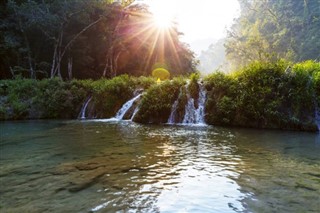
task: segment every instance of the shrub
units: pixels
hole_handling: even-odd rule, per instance
[[[104,79],[93,82],[93,103],[95,106],[95,113],[98,118],[108,118],[114,116],[124,103],[130,99],[133,95],[135,88],[134,81],[127,75],[122,75],[109,80]]]
[[[198,82],[200,78],[200,74],[198,73],[192,73],[189,78],[190,79],[188,87],[188,91],[189,91],[191,96],[194,100],[198,100],[199,94],[199,86]]]
[[[311,124],[314,118],[314,100],[313,95],[317,89],[317,80],[311,80],[317,78],[318,66],[310,62],[295,65],[290,70],[288,62],[280,61],[274,64],[268,63],[260,63],[256,62],[235,73],[228,75],[221,73],[216,73],[205,78],[205,85],[208,91],[208,97],[206,107],[206,119],[209,124],[231,125],[251,127],[300,129],[307,128],[313,129]],[[310,77],[311,73],[313,77]]]
[[[177,78],[171,81],[167,80],[160,84],[151,86],[146,92],[146,93],[143,97],[141,102],[140,109],[134,119],[135,121],[145,123],[166,123],[170,114],[172,105],[178,97],[180,88],[185,82],[181,78]]]

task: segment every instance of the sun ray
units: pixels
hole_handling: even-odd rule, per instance
[[[178,65],[179,68],[183,67],[181,66],[181,62],[179,56],[177,52],[176,45],[175,47],[174,42],[171,35],[172,32],[171,31],[167,31],[167,35],[168,33],[167,37],[169,41],[169,44],[172,48],[173,54],[175,58],[175,61],[177,61]]]
[[[153,41],[152,46],[147,56],[146,65],[144,69],[144,70],[147,69],[148,65],[149,66],[151,58],[155,50],[156,45],[159,38],[160,31],[158,31],[160,30],[156,31],[156,34]]]
[[[172,37],[172,33],[176,33],[176,29],[173,20],[172,15],[162,7],[152,14],[147,14],[143,12],[142,13],[135,11],[133,15],[130,18],[129,25],[124,26],[124,33],[126,37],[123,43],[125,46],[123,47],[129,48],[130,54],[135,54],[139,52],[143,46],[148,45],[146,48],[147,52],[145,52],[145,61],[141,67],[141,71],[148,73],[148,69],[149,69],[152,63],[160,63],[165,65],[167,63],[168,57],[172,57],[174,62],[173,63],[177,64],[180,69],[181,67],[181,63],[180,58],[178,55],[177,50]],[[126,47],[126,44],[130,44],[131,45]]]

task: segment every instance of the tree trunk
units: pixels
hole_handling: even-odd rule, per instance
[[[71,46],[76,39],[83,33],[88,30],[88,29],[96,24],[102,20],[102,17],[100,17],[100,18],[93,22],[88,25],[84,28],[69,41],[63,49],[62,47],[63,35],[63,31],[60,33],[59,42],[56,60],[56,64],[54,70],[54,75],[57,74],[58,74],[59,77],[62,78],[61,73],[61,63],[64,56],[66,52]]]
[[[68,72],[69,80],[72,80],[72,69],[73,61],[72,57],[69,57],[68,62]]]
[[[118,60],[121,54],[121,51],[119,51],[116,56],[114,62],[114,67],[113,65],[114,71],[113,69],[114,73],[114,77],[115,76],[117,75],[118,67]]]
[[[22,22],[18,13],[17,12],[15,7],[14,6],[14,11],[16,16],[19,17],[18,20],[19,27],[24,39],[27,51],[28,64],[29,64],[30,77],[34,79],[35,77],[36,79],[36,75],[33,67],[32,60],[31,51],[29,41],[22,24]]]
[[[27,50],[28,62],[29,66],[30,76],[32,79],[36,79],[36,74],[34,68],[33,69],[32,59],[30,47],[29,41],[24,31],[23,30],[24,37],[26,44]]]
[[[102,77],[106,77],[107,72],[109,69],[109,72],[112,76],[113,74],[113,47],[114,46],[110,47],[107,54],[105,67],[103,73]]]
[[[50,78],[53,78],[55,75],[55,69],[57,56],[58,42],[55,44],[53,57],[52,62],[51,70],[50,74]]]

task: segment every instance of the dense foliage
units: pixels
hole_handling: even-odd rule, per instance
[[[90,78],[97,79],[101,77],[112,77],[126,73],[135,76],[151,74],[153,65],[159,63],[166,64],[172,76],[195,71],[195,61],[193,55],[188,46],[179,40],[179,33],[175,25],[167,31],[160,30],[156,27],[146,5],[140,4],[130,4],[135,1],[123,1],[123,5],[116,1],[109,0],[105,1],[95,0],[88,1],[84,0],[40,0],[9,0],[0,5],[1,16],[0,25],[0,78],[10,78],[20,75],[34,79],[50,77],[58,77],[66,79],[81,78],[79,79]]]
[[[319,0],[309,0],[307,1],[299,0],[239,0],[241,8],[241,15],[236,21],[229,33],[226,43],[226,48],[227,56],[233,63],[233,65],[237,67],[249,64],[254,61],[264,61],[275,62],[281,58],[288,60],[297,62],[311,59],[315,59],[319,60],[320,38],[320,4]]]
[[[306,61],[302,63],[293,64],[283,61],[275,63],[254,63],[232,74],[215,73],[201,80],[198,74],[193,74],[188,78],[176,78],[157,83],[155,78],[120,76],[110,79],[102,79],[98,81],[84,80],[63,81],[59,78],[39,80],[27,79],[5,80],[0,81],[1,106],[0,111],[0,119],[53,118],[77,118],[82,107],[90,98],[86,116],[90,118],[109,118],[114,116],[124,103],[143,91],[143,95],[138,104],[139,110],[133,121],[144,123],[167,123],[172,107],[176,100],[179,100],[176,110],[175,121],[182,122],[188,97],[198,101],[199,84],[204,84],[207,91],[205,114],[205,121],[211,125],[219,125],[261,128],[274,128],[316,131],[315,111],[320,108],[320,64],[312,61]],[[195,100],[195,107],[198,107]]]
[[[172,105],[179,95],[179,91],[180,87],[184,85],[185,81],[181,78],[177,78],[171,81],[169,80],[162,83],[151,86],[146,92],[142,99],[139,111],[134,119],[134,121],[145,123],[166,123],[171,111]]]
[[[63,81],[58,78],[38,80],[30,79],[0,80],[0,120],[15,119],[28,119],[61,118],[78,118],[83,105],[90,97],[91,99],[88,109],[88,117],[106,118],[114,116],[117,111],[126,101],[132,97],[134,92],[137,88],[142,89],[148,88],[155,83],[155,79],[143,77],[136,78],[123,75],[109,80],[103,79],[98,81],[86,80]]]
[[[229,75],[221,73],[216,73],[210,76],[205,80],[208,91],[207,103],[206,107],[207,113],[206,119],[209,124],[269,128],[297,129],[304,130],[316,128],[314,123],[315,111],[320,99],[319,81],[318,77],[320,72],[320,63],[309,61],[291,66],[285,62],[281,61],[277,63],[254,63],[233,74]]]
[[[87,105],[87,116],[91,118],[112,118],[126,101],[144,92],[137,102],[139,110],[133,120],[144,123],[167,123],[173,104],[177,102],[175,121],[182,122],[187,102],[193,98],[195,109],[203,83],[207,91],[205,120],[208,124],[217,125],[304,130],[315,130],[315,111],[320,115],[320,65],[319,61],[320,37],[320,2],[316,0],[301,1],[289,0],[239,0],[241,7],[241,14],[229,32],[228,37],[220,40],[201,55],[201,60],[207,62],[201,65],[211,71],[221,65],[225,57],[221,57],[226,50],[227,57],[239,70],[231,74],[217,72],[201,80],[199,74],[195,72],[196,61],[188,46],[179,40],[180,33],[174,23],[170,29],[157,28],[146,5],[134,3],[134,0],[113,1],[86,0],[9,0],[0,5],[0,78],[13,80],[0,80],[0,119],[77,118],[83,106]],[[186,74],[190,77],[176,77]],[[229,62],[225,62],[224,66],[230,66]],[[74,79],[93,79],[97,80],[76,80]],[[147,77],[151,75],[156,78]]]

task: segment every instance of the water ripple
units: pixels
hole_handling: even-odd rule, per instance
[[[316,135],[249,130],[219,128],[202,126],[148,126],[135,124],[131,122],[73,121],[59,125],[55,124],[36,128],[29,124],[21,123],[19,129],[30,128],[30,133],[24,129],[21,135],[6,134],[5,143],[0,144],[1,151],[0,160],[1,172],[0,176],[1,186],[0,210],[6,212],[211,212],[315,212],[319,211],[320,171],[319,145],[315,143]]]

